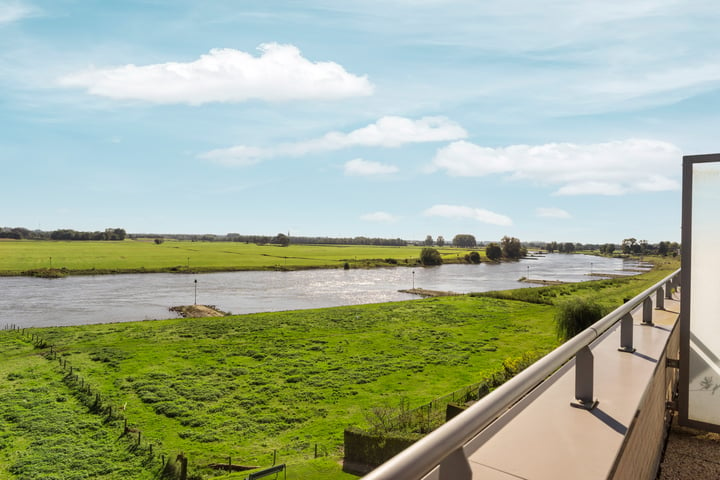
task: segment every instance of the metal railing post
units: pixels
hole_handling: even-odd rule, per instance
[[[594,358],[589,346],[583,346],[577,353],[575,359],[575,402],[571,402],[571,406],[588,410],[595,408],[599,402],[594,397]]]
[[[661,287],[657,289],[656,296],[656,305],[655,309],[658,310],[664,310],[664,299],[665,297],[664,292],[665,288]]]
[[[439,480],[472,480],[472,471],[463,449],[461,448],[455,450],[446,457],[439,466]]]
[[[642,305],[642,319],[643,317],[642,324],[644,326],[654,326],[652,319],[653,311],[652,304],[652,300],[649,295],[643,300]]]
[[[620,339],[621,339],[619,351],[628,353],[632,353],[636,351],[633,345],[633,319],[632,314],[628,313],[621,318],[621,326]]]
[[[671,278],[665,285],[665,299],[672,299],[672,291],[675,287],[675,278]]]

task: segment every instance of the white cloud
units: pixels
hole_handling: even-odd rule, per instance
[[[553,207],[547,208],[540,207],[536,209],[536,213],[538,217],[551,218],[560,218],[562,219],[571,218],[571,215],[566,211],[562,209]]]
[[[392,223],[397,221],[397,217],[391,214],[384,212],[372,212],[374,213],[369,213],[361,215],[361,219],[365,221],[373,222],[386,223]]]
[[[346,162],[344,170],[346,175],[351,176],[365,176],[386,175],[398,172],[399,169],[396,166],[384,164],[378,162],[368,161],[361,158],[357,158]]]
[[[464,206],[448,205],[436,205],[431,207],[422,213],[426,216],[436,216],[450,218],[465,218],[475,220],[480,222],[502,226],[508,226],[512,225],[512,220],[508,217],[488,210]]]
[[[341,132],[330,132],[319,138],[301,142],[283,144],[270,148],[249,147],[243,145],[213,150],[200,155],[201,158],[227,165],[247,166],[256,163],[264,159],[279,156],[302,156],[310,153],[332,151],[354,147],[397,147],[410,143],[449,141],[465,138],[468,134],[460,125],[443,117],[423,117],[416,120],[395,116],[384,116],[374,123],[347,133]]]
[[[366,76],[357,76],[349,73],[341,66],[333,62],[313,62],[303,57],[298,47],[268,42],[259,46],[260,56],[256,57],[248,53],[232,49],[214,49],[194,61],[186,63],[173,62],[141,66],[130,64],[112,68],[91,68],[60,77],[59,82],[61,86],[85,88],[91,94],[115,99],[147,101],[157,103],[182,103],[197,105],[212,102],[243,102],[254,98],[272,102],[302,99],[315,100],[328,100],[371,95],[375,89]]]
[[[0,25],[12,23],[32,16],[36,13],[36,8],[20,2],[8,2],[0,4]]]
[[[675,145],[661,141],[641,139],[629,139],[620,141],[583,145],[567,143],[555,143],[535,146],[527,145],[517,145],[500,148],[486,148],[465,141],[455,142],[438,150],[431,167],[431,171],[444,170],[451,176],[484,176],[492,174],[504,174],[509,178],[517,180],[528,180],[545,185],[558,185],[555,195],[620,195],[630,192],[663,191],[680,189],[678,178],[681,170],[682,152]]]

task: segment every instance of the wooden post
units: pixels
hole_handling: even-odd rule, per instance
[[[178,459],[180,464],[180,476],[179,480],[187,480],[187,459],[184,455],[183,453],[182,453],[178,455]]]

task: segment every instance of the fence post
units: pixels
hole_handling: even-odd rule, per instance
[[[594,380],[594,357],[589,347],[585,346],[577,352],[575,359],[575,392],[576,402],[571,402],[571,406],[588,410],[594,409],[599,402],[594,397],[593,386]]]
[[[187,480],[187,459],[182,453],[177,456],[180,464],[180,479],[178,480]]]

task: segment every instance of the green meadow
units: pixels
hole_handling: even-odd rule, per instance
[[[0,275],[12,275],[49,270],[72,274],[128,273],[143,272],[196,272],[250,270],[285,270],[315,268],[343,268],[347,262],[349,268],[369,268],[381,266],[413,265],[417,263],[422,247],[409,246],[404,247],[324,245],[261,245],[236,242],[210,242],[166,241],[159,245],[150,240],[100,241],[52,241],[2,240],[0,244]],[[438,248],[446,263],[463,261],[468,249]]]
[[[158,478],[162,458],[173,458],[182,451],[189,460],[191,478],[246,478],[247,472],[227,473],[208,467],[214,463],[267,467],[275,461],[288,464],[287,479],[338,479],[355,477],[341,470],[343,428],[367,425],[372,408],[395,408],[402,402],[413,408],[492,375],[506,360],[530,352],[545,353],[557,346],[554,318],[557,303],[578,296],[593,298],[610,310],[678,268],[678,261],[660,261],[652,272],[630,278],[502,292],[489,296],[444,297],[394,303],[247,315],[208,319],[180,319],[0,332],[0,479]]]

